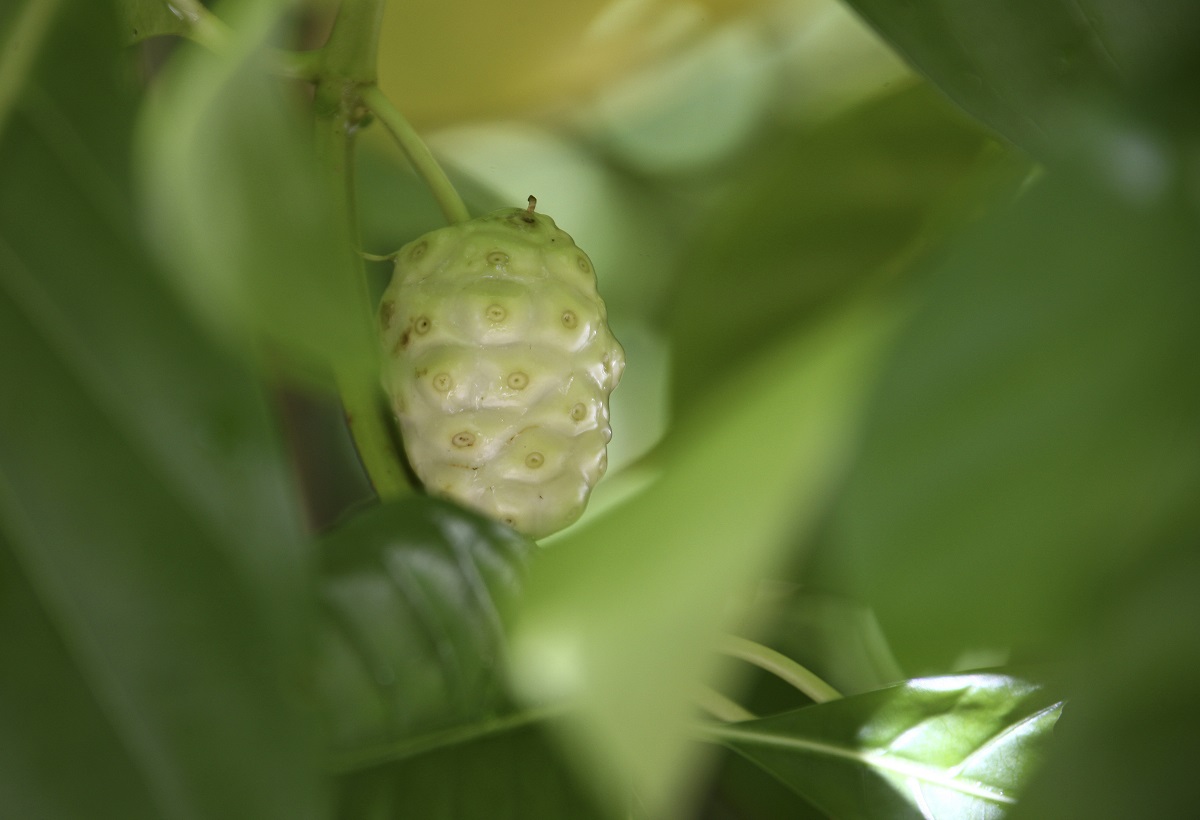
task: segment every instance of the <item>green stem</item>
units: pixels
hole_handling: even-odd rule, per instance
[[[725,636],[719,646],[720,652],[741,659],[775,675],[805,694],[815,702],[820,703],[841,698],[842,694],[809,670],[786,656],[766,646],[735,636]]]
[[[422,178],[434,197],[448,222],[452,223],[469,221],[470,215],[463,201],[426,145],[408,121],[392,104],[376,85],[361,88],[361,96],[364,103],[379,119],[395,139],[418,175]]]
[[[377,60],[379,32],[387,0],[342,0],[333,28],[323,50],[322,75],[328,78],[339,78],[355,86],[374,84],[377,78]]]
[[[755,715],[725,695],[707,686],[700,686],[692,697],[698,705],[718,720],[726,722],[736,722],[756,719]]]
[[[411,489],[401,458],[395,447],[390,422],[382,411],[379,388],[374,380],[366,380],[359,371],[335,374],[350,432],[364,469],[378,496],[383,500],[395,499],[409,493]],[[329,173],[335,212],[345,215],[346,225],[354,245],[358,245],[353,193],[352,119],[355,102],[347,87],[335,80],[322,82],[317,89],[318,111],[316,148],[320,165]],[[352,277],[346,286],[356,294],[362,322],[373,327],[375,321],[362,260],[356,252],[349,251],[345,269]]]

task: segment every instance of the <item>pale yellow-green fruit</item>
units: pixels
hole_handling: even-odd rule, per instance
[[[385,381],[410,463],[427,489],[505,522],[532,538],[541,538],[570,525],[582,514],[591,491],[607,467],[606,447],[611,437],[608,398],[620,379],[625,362],[623,350],[610,331],[591,261],[548,216],[524,209],[507,209],[423,235],[397,252],[394,275],[381,300],[379,312],[385,356]]]

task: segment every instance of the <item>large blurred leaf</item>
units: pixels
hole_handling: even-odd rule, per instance
[[[1132,817],[1188,817],[1195,812],[1196,737],[1200,736],[1200,707],[1195,700],[1200,684],[1200,552],[1197,548],[1199,528],[1193,520],[1189,533],[1143,571],[1115,580],[1105,597],[1112,602],[1094,617],[1094,628],[1077,652],[1070,653],[1065,682],[1072,692],[1068,711],[1056,733],[1053,756],[1014,815],[1024,818],[1088,818],[1092,820],[1121,820]]]
[[[338,820],[501,820],[590,820],[599,816],[590,797],[583,793],[566,772],[560,755],[537,728],[525,727],[477,738],[465,739],[434,748],[410,759],[357,773],[342,780]]]
[[[104,806],[109,816],[133,820],[151,820],[162,816],[131,755],[92,692],[39,601],[22,576],[8,545],[0,532],[0,662],[4,670],[0,677],[0,790],[0,811],[8,818],[84,818],[95,815],[96,806]]]
[[[1200,348],[1199,243],[1187,213],[1170,201],[1154,207],[1124,205],[1094,188],[1063,178],[1051,178],[957,244],[919,293],[922,305],[898,341],[869,421],[860,461],[839,512],[835,551],[849,556],[902,659],[941,665],[967,647],[1049,643],[1091,618],[1098,590],[1140,557],[1156,534],[1194,504],[1200,487],[1200,384],[1193,364]]]
[[[306,561],[287,484],[258,386],[214,349],[167,293],[138,247],[127,188],[127,155],[134,103],[122,81],[115,27],[107,4],[84,4],[63,15],[32,75],[5,78],[21,90],[0,147],[0,378],[0,521],[15,562],[4,564],[15,575],[6,586],[31,629],[5,651],[4,666],[62,678],[45,686],[46,701],[27,707],[51,719],[23,738],[7,732],[8,753],[24,765],[0,767],[0,777],[38,776],[1,791],[33,811],[14,816],[56,816],[50,807],[69,809],[61,769],[43,755],[76,736],[80,743],[64,760],[91,760],[114,775],[109,798],[136,811],[149,795],[157,817],[318,817],[321,789],[312,721],[302,707]],[[14,677],[13,710],[29,694]],[[82,801],[96,781],[81,775]],[[137,768],[120,775],[123,756]],[[93,702],[112,735],[98,726]]]
[[[524,562],[534,545],[510,530],[440,500],[417,495],[402,502],[372,508],[328,535],[323,543],[322,620],[319,669],[337,759],[343,767],[398,755],[426,734],[493,720],[509,711],[504,694],[504,643],[500,611],[520,588]]]
[[[979,131],[926,88],[919,87],[888,96],[810,133],[783,131],[774,135],[736,176],[737,186],[712,207],[679,270],[682,279],[668,308],[675,362],[674,384],[678,412],[686,413],[714,382],[714,375],[736,368],[839,295],[877,275],[896,258],[916,252],[918,241],[929,246],[946,225],[936,225],[954,195],[962,198],[965,179],[977,168],[987,139]]]
[[[233,31],[219,55],[183,45],[157,80],[154,96],[142,123],[140,165],[147,212],[159,252],[184,293],[207,321],[229,336],[232,345],[246,346],[265,338],[305,364],[332,365],[345,377],[375,383],[377,347],[366,294],[351,246],[347,214],[338,211],[331,173],[318,167],[311,126],[300,115],[298,88],[290,95],[283,81],[270,76],[264,47],[290,4],[277,0],[222,5]],[[336,155],[323,158],[330,163],[344,163],[346,158]]]
[[[1151,109],[1156,119],[1178,120],[1179,106],[1190,106],[1195,94],[1195,44],[1200,37],[1200,6],[1192,0],[999,0],[900,2],[893,0],[848,0],[851,5],[920,70],[967,111],[1035,154],[1060,158],[1078,148],[1097,124],[1087,110],[1120,111],[1117,118]],[[1134,146],[1114,144],[1115,151]]]
[[[758,764],[839,820],[923,818],[989,820],[1003,816],[1038,765],[1061,708],[1042,688],[1002,675],[980,674],[911,680],[903,684],[754,721],[712,728],[709,734]]]
[[[689,754],[689,694],[712,672],[712,643],[725,622],[732,598],[789,543],[786,535],[809,525],[838,478],[872,362],[890,322],[873,304],[838,316],[811,332],[790,340],[752,368],[737,375],[689,426],[681,427],[664,462],[669,468],[660,482],[619,511],[562,540],[535,567],[514,635],[514,673],[531,702],[564,699],[573,703],[581,732],[571,737],[576,758],[608,795],[621,792],[612,785],[632,786],[649,815],[657,816],[681,798]]]

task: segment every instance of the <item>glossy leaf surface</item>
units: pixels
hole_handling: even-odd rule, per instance
[[[903,684],[762,719],[713,728],[712,734],[832,815],[847,820],[862,818],[916,818],[941,820],[999,818],[1013,803],[1043,754],[1043,748],[1062,709],[1042,688],[1000,675],[978,674],[913,680]]]
[[[504,682],[504,640],[500,612],[520,588],[525,562],[534,546],[505,527],[438,500],[420,496],[364,512],[326,537],[322,545],[322,624],[319,648],[319,670],[337,759],[343,767],[405,754],[408,746],[421,747],[423,736],[450,729],[469,730],[469,725],[494,720],[508,714]]]

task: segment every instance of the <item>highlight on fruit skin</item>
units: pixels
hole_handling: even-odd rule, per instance
[[[606,447],[611,437],[608,397],[619,382],[625,363],[624,351],[611,332],[590,258],[548,216],[535,212],[532,196],[529,207],[497,210],[477,219],[435,230],[405,245],[395,255],[394,275],[380,302],[379,315],[385,364],[383,378],[411,466],[427,489],[490,516],[537,540],[577,521],[607,465]]]

